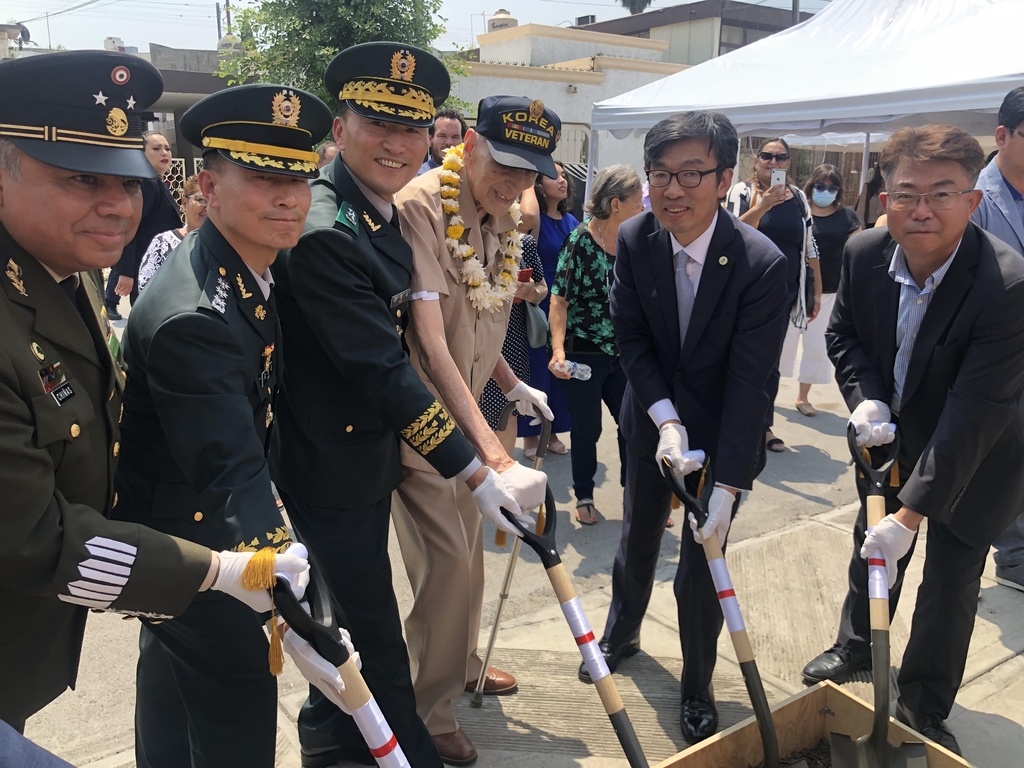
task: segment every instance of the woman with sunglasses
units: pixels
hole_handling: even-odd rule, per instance
[[[826,352],[825,332],[838,288],[845,245],[850,236],[863,229],[858,214],[853,208],[843,205],[843,184],[840,172],[834,165],[825,164],[815,168],[804,188],[804,193],[809,200],[812,217],[812,231],[818,254],[816,280],[821,292],[819,313],[823,320],[808,324],[805,331],[791,325],[788,330],[780,364],[781,376],[793,377],[798,347],[800,347],[800,363],[797,372],[799,391],[795,406],[802,415],[810,417],[817,414],[808,397],[812,384],[826,384],[833,380],[833,369]]]
[[[185,223],[183,227],[171,229],[156,235],[151,242],[142,259],[139,270],[139,291],[141,292],[164,262],[168,254],[181,243],[187,233],[199,228],[207,216],[207,203],[198,186],[197,175],[192,175],[183,184],[181,207]]]
[[[817,272],[817,257],[811,232],[811,215],[806,196],[797,186],[788,183],[771,186],[771,174],[776,170],[789,171],[791,160],[790,146],[781,138],[771,138],[762,143],[755,157],[754,173],[751,179],[735,184],[726,197],[726,208],[742,221],[756,228],[770,239],[787,257],[789,302],[793,307],[791,319],[794,326],[802,330],[817,316],[820,304],[820,279],[815,281],[813,306],[807,306],[804,296],[805,264],[809,264]],[[771,406],[768,411],[765,428],[766,449],[781,453],[785,448],[784,442],[773,434],[774,403],[779,387],[779,372],[777,367],[766,384]]]

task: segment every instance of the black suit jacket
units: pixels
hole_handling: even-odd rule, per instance
[[[124,355],[128,372],[122,427],[123,456],[116,475],[117,502],[111,516],[140,523],[215,549],[255,550],[270,546],[279,548],[290,542],[274,497],[267,457],[279,371],[281,345],[274,296],[267,301],[246,265],[209,219],[173,251],[133,308],[124,337]]]
[[[124,249],[118,262],[111,271],[118,276],[125,276],[137,280],[142,258],[154,237],[163,232],[182,227],[181,210],[170,191],[161,179],[147,179],[142,181],[143,205],[142,217],[134,237]]]
[[[620,227],[611,293],[611,313],[624,370],[629,380],[620,416],[623,432],[632,449],[652,456],[658,443],[658,429],[645,411],[658,400],[671,398],[688,433],[690,449],[702,449],[711,457],[716,482],[747,490],[764,465],[764,421],[769,405],[765,383],[777,363],[788,316],[785,257],[770,240],[721,209],[704,264],[685,340],[680,341],[671,236],[650,212],[632,218]]]
[[[310,505],[343,508],[368,505],[388,496],[403,480],[399,451],[399,433],[445,477],[456,475],[476,456],[473,448],[413,370],[402,338],[408,319],[408,299],[412,268],[412,249],[388,220],[384,220],[355,184],[339,156],[312,183],[312,203],[301,240],[291,251],[282,253],[274,267],[286,348],[286,370],[272,457],[275,484],[299,500]]]
[[[1024,384],[1024,258],[971,222],[965,232],[958,252],[932,299],[918,332],[904,386],[898,421],[901,440],[900,461],[905,470],[914,467],[898,497],[905,505],[930,518],[948,524],[956,536],[971,546],[987,546],[1024,508],[1024,426],[1018,404]],[[886,230],[873,229],[854,236],[846,244],[841,282],[826,337],[840,387],[851,411],[867,398],[889,404],[892,399],[900,286],[887,273],[897,245]]]

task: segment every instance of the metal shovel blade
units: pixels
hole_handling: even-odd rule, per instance
[[[830,733],[830,741],[832,764],[833,768],[927,768],[927,758],[924,744],[919,742],[907,742],[895,748],[886,742],[887,749],[878,750],[872,742],[870,733],[856,740],[844,734]]]

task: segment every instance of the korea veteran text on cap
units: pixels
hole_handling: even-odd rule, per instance
[[[246,169],[312,178],[318,175],[318,157],[313,148],[329,131],[333,120],[330,110],[318,97],[301,89],[269,84],[252,84],[229,88],[205,97],[181,116],[180,129],[185,139],[205,153],[216,151],[226,159]]]
[[[0,63],[0,137],[8,140],[35,160],[57,167],[83,173],[152,179],[156,174],[145,156],[141,113],[159,99],[163,90],[163,81],[157,69],[140,57],[119,52],[97,51],[72,51],[29,56]]]
[[[539,100],[531,100],[525,97],[491,96],[480,101],[478,107],[478,120],[475,131],[486,138],[494,160],[502,165],[536,171],[551,178],[557,177],[552,155],[561,135],[561,123],[559,117]]]
[[[355,112],[364,117],[420,127],[432,126],[437,108],[447,99],[450,91],[450,76],[442,63],[427,51],[408,45],[390,42],[373,42],[353,46],[339,53],[328,67],[325,74],[325,88]]]

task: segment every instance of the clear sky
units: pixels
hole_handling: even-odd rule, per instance
[[[0,0],[0,20],[26,23],[33,40],[46,48],[48,41],[73,49],[101,48],[105,36],[121,37],[125,44],[146,52],[150,42],[181,48],[213,49],[217,41],[215,0],[54,0]],[[579,16],[593,14],[601,21],[629,14],[619,3],[609,0],[590,2],[583,0],[488,0],[483,9],[479,0],[444,0],[441,14],[448,30],[435,44],[444,50],[456,46],[473,47],[475,35],[485,31],[485,19],[503,6],[521,22],[568,26]],[[825,6],[827,0],[801,0],[801,10],[816,11]],[[761,0],[758,4],[780,7],[791,7],[791,0]],[[652,9],[681,4],[687,0],[655,0]],[[44,17],[47,12],[52,14],[48,24]]]

